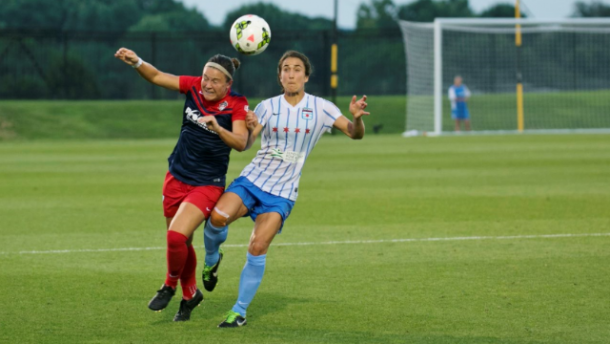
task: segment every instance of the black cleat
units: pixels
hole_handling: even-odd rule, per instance
[[[222,249],[219,249],[219,260],[215,265],[211,267],[204,265],[202,276],[203,284],[205,289],[210,292],[213,291],[218,281],[218,269],[221,262],[224,254]]]
[[[160,311],[166,308],[175,293],[174,289],[164,284],[157,292],[157,294],[149,301],[148,308],[154,311]]]
[[[231,312],[228,312],[226,318],[223,322],[218,325],[219,328],[231,328],[244,326],[247,324],[246,319],[239,314],[239,313],[233,311],[229,311]]]
[[[186,321],[190,320],[190,316],[192,311],[195,307],[199,306],[204,299],[202,292],[198,288],[194,296],[191,300],[186,300],[182,299],[180,305],[179,310],[175,316],[173,320],[177,322],[180,321]]]

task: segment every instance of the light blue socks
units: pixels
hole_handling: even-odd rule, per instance
[[[219,249],[220,245],[226,241],[228,233],[228,226],[226,226],[219,228],[214,227],[208,219],[204,227],[204,241],[206,254],[205,259],[205,265],[209,266],[213,266],[218,262],[219,258]]]
[[[261,282],[264,273],[266,260],[266,254],[258,256],[254,256],[247,252],[247,260],[241,275],[239,287],[239,293],[237,301],[232,310],[244,317],[246,316],[246,310],[254,297]]]

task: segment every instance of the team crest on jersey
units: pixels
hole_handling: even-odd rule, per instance
[[[223,111],[228,105],[227,101],[222,101],[224,102],[220,103],[218,107],[219,111]]]
[[[302,113],[302,119],[307,120],[309,120],[313,118],[313,109],[309,108],[303,108]]]

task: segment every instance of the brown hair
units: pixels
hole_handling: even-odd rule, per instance
[[[240,67],[241,63],[237,58],[231,58],[227,56],[220,54],[216,54],[208,60],[208,62],[212,62],[220,64],[223,67],[233,76],[236,70]],[[229,76],[224,76],[226,77],[226,81],[229,82],[230,80]]]
[[[280,59],[278,65],[278,74],[277,76],[279,85],[282,89],[282,92],[284,92],[284,89],[281,83],[280,77],[282,69],[282,65],[287,58],[296,58],[300,59],[303,63],[305,67],[305,74],[308,78],[313,72],[313,68],[307,56],[300,52],[294,50],[286,51]]]

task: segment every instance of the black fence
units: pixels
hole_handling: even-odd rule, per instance
[[[170,32],[128,33],[21,31],[0,31],[0,99],[175,99],[177,95],[142,81],[139,76],[126,65],[112,56],[119,47],[127,47],[133,50],[146,61],[163,71],[177,75],[200,75],[204,64],[212,55],[219,53],[240,58],[242,66],[236,74],[234,89],[250,97],[266,97],[276,94],[280,91],[276,76],[278,60],[285,51],[292,49],[301,51],[309,57],[314,67],[314,72],[307,86],[307,92],[322,96],[330,96],[330,49],[332,41],[332,31],[285,31],[273,32],[271,43],[266,52],[256,56],[241,56],[231,46],[227,32],[174,33]],[[406,87],[404,45],[399,31],[370,31],[338,32],[339,56],[339,95],[363,94],[380,95],[404,95]]]

